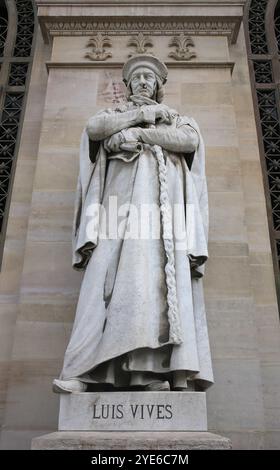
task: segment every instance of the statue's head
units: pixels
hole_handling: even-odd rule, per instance
[[[164,63],[155,57],[147,54],[142,54],[131,57],[126,63],[123,68],[123,80],[127,87],[127,94],[128,98],[132,94],[136,95],[139,94],[153,99],[159,103],[163,100],[163,84],[166,83],[168,71]]]

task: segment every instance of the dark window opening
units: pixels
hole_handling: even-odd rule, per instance
[[[7,36],[8,22],[8,12],[6,6],[5,0],[0,0],[0,57],[3,56]]]
[[[276,39],[278,46],[278,50],[280,53],[280,1],[278,1],[278,2],[275,9],[274,15],[275,33]]]
[[[280,72],[280,0],[247,0],[244,20],[247,44],[249,67],[250,71],[257,129],[264,183],[272,254],[278,299],[278,303],[280,307],[280,98],[279,94]]]
[[[30,72],[33,56],[33,43],[35,23],[34,12],[34,5],[32,0],[10,0],[7,2],[0,0],[0,117],[0,265],[1,267],[11,196],[14,176],[23,120]]]

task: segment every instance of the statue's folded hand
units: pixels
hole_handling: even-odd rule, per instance
[[[119,151],[120,151],[121,145],[121,144],[125,142],[125,139],[122,132],[118,132],[109,137],[104,140],[104,146],[105,150],[109,153],[115,153]]]
[[[163,104],[157,104],[155,105],[146,105],[147,111],[147,112],[151,112],[155,114],[155,117],[156,121],[167,124],[171,124],[172,120],[172,114],[170,109],[167,105]]]
[[[140,134],[140,128],[138,127],[133,127],[125,129],[122,132],[124,139],[125,142],[137,142],[141,141]]]
[[[109,153],[114,153],[118,152],[124,148],[123,145],[124,144],[128,143],[137,145],[137,144],[140,140],[140,128],[134,127],[135,128],[131,128],[125,129],[119,132],[114,134],[108,138],[104,140],[104,146],[105,150]]]

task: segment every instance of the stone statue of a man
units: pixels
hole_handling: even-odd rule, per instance
[[[140,390],[205,390],[213,381],[212,370],[202,288],[203,266],[207,258],[208,209],[204,162],[204,145],[197,125],[194,120],[162,104],[163,86],[167,79],[168,70],[160,60],[151,55],[139,55],[129,59],[123,69],[123,79],[127,87],[127,103],[114,109],[107,109],[90,118],[81,140],[79,177],[73,237],[73,267],[85,271],[75,320],[60,379],[54,380],[54,391],[62,393],[92,389],[97,384],[105,389]],[[153,216],[152,224],[159,230],[152,230],[143,209],[148,209]],[[112,230],[112,221],[118,215],[117,230]]]

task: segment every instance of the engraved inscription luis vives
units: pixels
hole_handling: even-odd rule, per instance
[[[113,419],[123,419],[125,415],[129,419],[147,419],[147,418],[152,420],[157,419],[166,419],[170,420],[173,416],[172,405],[170,404],[130,404],[126,406],[123,404],[103,404],[93,404],[92,407],[93,411],[92,416],[93,419]]]

